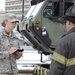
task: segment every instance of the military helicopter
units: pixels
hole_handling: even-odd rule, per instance
[[[24,18],[22,22],[22,24],[20,24],[19,28],[21,33],[26,37],[27,37],[27,38],[32,44],[33,48],[35,48],[41,53],[45,53],[43,54],[47,55],[51,53],[53,53],[53,51],[54,51],[59,40],[62,36],[63,35],[66,33],[65,24],[64,20],[63,22],[62,22],[58,20],[60,18],[58,17],[64,16],[66,11],[70,6],[74,5],[75,0],[74,2],[74,0],[31,0],[31,7],[30,9]]]

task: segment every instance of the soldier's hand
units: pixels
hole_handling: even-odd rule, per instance
[[[23,54],[23,52],[19,51],[17,51],[16,54],[18,57],[19,59]]]
[[[11,49],[10,47],[9,54],[12,54],[17,51],[17,48],[16,47],[12,47]]]

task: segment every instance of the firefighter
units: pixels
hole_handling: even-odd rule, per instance
[[[4,28],[0,31],[0,75],[18,75],[17,72],[18,74],[17,64],[16,63],[16,59],[18,59],[22,56],[22,52],[21,51],[17,51],[19,48],[20,50],[19,39],[14,35],[13,30],[16,26],[16,24],[18,21],[18,19],[17,19],[15,14],[11,13],[6,13],[3,20],[2,24]]]
[[[52,57],[52,61],[50,67],[50,71],[49,75],[75,75],[75,5],[71,6],[71,7],[67,9],[65,16],[62,17],[58,20],[64,21],[66,25],[67,34],[66,32],[65,36],[62,37],[57,45],[57,46],[54,52]]]

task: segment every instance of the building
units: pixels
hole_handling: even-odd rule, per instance
[[[5,12],[13,13],[17,15],[20,20],[22,20],[22,16],[23,18],[27,13],[29,9],[31,6],[31,4],[29,0],[5,0]],[[23,8],[24,8],[24,9],[23,10]]]
[[[4,18],[5,12],[6,11],[0,11],[0,24],[1,24]],[[0,27],[1,29],[1,25]]]

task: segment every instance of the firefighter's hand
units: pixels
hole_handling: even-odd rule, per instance
[[[12,47],[11,49],[10,47],[9,54],[12,54],[16,52],[17,50],[17,48],[16,47]]]

